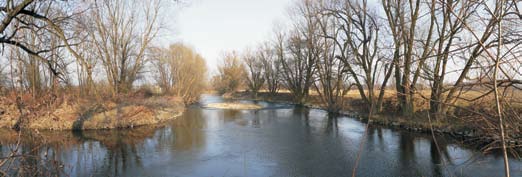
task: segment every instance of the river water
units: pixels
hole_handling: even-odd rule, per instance
[[[366,124],[349,117],[330,117],[325,111],[298,107],[290,105],[264,102],[255,102],[266,107],[258,111],[247,110],[239,111],[229,110],[207,109],[196,105],[189,107],[183,116],[161,126],[143,127],[127,130],[68,132],[43,132],[23,138],[19,151],[33,156],[13,162],[12,166],[22,168],[12,168],[9,173],[21,175],[35,173],[42,175],[85,176],[252,176],[351,176],[356,157],[359,152],[361,139],[365,140],[356,172],[357,176],[466,176],[475,177],[503,176],[503,162],[501,156],[494,153],[484,154],[477,150],[463,146],[451,138],[437,136],[437,142],[428,134],[394,130],[377,126],[370,126],[367,136],[363,137]],[[0,149],[3,157],[15,147],[15,143],[6,136],[16,137],[5,132],[2,136]],[[522,164],[519,159],[511,158],[511,169],[512,176],[522,176]],[[201,98],[201,105],[224,101],[221,97],[206,95]]]

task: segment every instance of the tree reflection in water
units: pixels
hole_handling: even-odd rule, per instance
[[[47,139],[39,133],[32,133],[24,131],[17,132],[15,131],[2,129],[4,130],[0,130],[0,153],[0,171],[0,175],[5,172],[10,176],[57,176],[67,174],[61,161],[60,160],[60,153],[61,149],[58,144],[51,139]],[[20,146],[16,145],[20,141]],[[54,148],[50,148],[51,145]]]
[[[327,124],[325,129],[325,133],[330,134],[336,136],[338,135],[338,120],[337,115],[328,113],[330,114],[327,114]]]
[[[9,172],[10,174],[26,176],[33,174],[41,176],[59,175],[84,176],[228,176],[341,176],[351,172],[361,139],[364,133],[365,124],[355,119],[328,114],[324,111],[296,106],[292,107],[266,103],[259,103],[267,105],[266,109],[254,111],[243,111],[204,109],[193,107],[187,109],[183,116],[163,125],[125,130],[69,132],[42,132],[37,136],[23,135],[20,152],[24,152],[35,158],[19,159],[11,166],[24,167]],[[371,125],[368,130],[357,176],[484,176],[495,176],[502,165],[500,156],[479,154],[476,161],[466,161],[479,151],[460,146],[454,141],[443,136],[436,136],[436,144],[431,135],[404,131],[399,131],[376,125]],[[0,129],[0,151],[3,157],[17,140],[17,134]],[[518,164],[514,161],[515,172]]]
[[[399,137],[399,157],[400,167],[399,167],[401,171],[409,171],[414,174],[419,174],[419,169],[416,168],[418,162],[416,162],[415,151],[414,137],[409,133],[401,133]]]
[[[192,149],[195,147],[199,147],[203,145],[205,136],[204,135],[202,129],[205,128],[206,121],[205,120],[201,109],[187,109],[183,116],[175,120],[172,127],[170,127],[174,136],[167,134],[164,136],[169,136],[172,138],[168,142],[172,144],[172,150],[176,149],[179,150],[187,150]]]
[[[118,176],[123,172],[127,171],[130,168],[142,168],[142,160],[141,153],[139,153],[144,145],[145,140],[153,137],[157,127],[139,127],[131,130],[104,130],[76,132],[75,135],[84,141],[89,142],[89,141],[98,142],[105,151],[103,154],[105,154],[103,158],[92,161],[92,169],[95,169],[97,174],[103,174],[111,176]],[[98,148],[95,153],[100,153]]]

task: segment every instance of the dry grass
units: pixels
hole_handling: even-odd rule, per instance
[[[124,128],[155,124],[177,117],[183,112],[184,106],[180,98],[167,96],[161,97],[137,95],[129,95],[103,100],[85,98],[59,99],[48,106],[42,106],[48,103],[29,99],[21,101],[26,105],[22,110],[24,122],[22,128],[31,129],[63,130],[78,129],[101,129]],[[19,111],[13,98],[5,97],[0,97],[0,110],[5,111],[0,117],[0,127],[7,128],[12,128],[18,121],[21,116]]]
[[[237,102],[234,102],[230,103],[211,103],[206,105],[205,107],[210,108],[221,109],[225,109],[242,110],[254,110],[263,108],[262,106],[255,104],[241,103]]]
[[[458,97],[454,104],[455,106],[464,107],[475,106],[477,102],[481,102],[490,103],[489,107],[490,106],[494,106],[494,94],[491,93],[487,95],[482,96],[488,92],[487,90],[469,90],[467,91],[463,91]],[[429,109],[429,101],[431,90],[426,89],[418,91],[414,94],[415,106],[415,111],[421,111]],[[516,90],[511,92],[507,92],[504,97],[505,101],[510,103],[512,107],[518,108],[522,108],[522,91]],[[351,90],[343,97],[349,102],[355,100],[361,100],[362,98],[357,90]],[[396,91],[392,89],[387,89],[389,90],[385,90],[384,99],[389,102],[396,102]],[[321,99],[317,98],[320,95],[314,90],[310,90],[310,103],[315,104]],[[279,93],[287,94],[286,93],[290,94],[291,93],[287,90]],[[374,94],[378,94],[377,90]],[[442,95],[447,96],[447,93]],[[367,90],[364,91],[367,93]]]
[[[489,115],[494,115],[494,95],[492,94],[483,97],[479,97],[488,91],[478,90],[463,92],[456,101],[451,108],[452,113],[445,118],[440,120],[432,120],[432,127],[454,132],[472,129],[476,130],[483,129],[485,123],[485,119],[490,122],[495,122],[494,116],[486,116]],[[382,112],[375,114],[372,118],[373,121],[385,124],[398,124],[402,126],[426,129],[430,128],[428,117],[430,90],[424,90],[417,92],[414,96],[414,101],[415,113],[410,117],[403,117],[397,109],[398,103],[395,90],[386,90],[384,99]],[[368,107],[363,103],[358,91],[352,90],[345,97],[345,104],[341,112],[356,113],[364,117]],[[520,119],[517,115],[522,115],[522,91],[515,91],[504,97],[505,102],[509,103],[509,114],[505,117],[513,117],[512,124],[520,124]],[[258,99],[280,102],[292,102],[292,95],[287,90],[274,95],[264,92],[258,93]],[[322,102],[317,93],[311,92],[306,105],[320,108],[325,106]],[[234,98],[241,99],[252,99],[251,95],[246,92],[241,92],[233,95]],[[517,132],[519,131],[515,126],[513,131]]]
[[[454,104],[460,106],[466,106],[473,105],[475,101],[491,100],[495,99],[493,94],[487,95],[478,99],[476,99],[489,91],[485,90],[470,90],[468,91],[463,91],[460,95],[456,95],[459,97]],[[414,95],[414,100],[425,103],[417,103],[415,104],[422,106],[417,109],[419,110],[429,109],[428,101],[430,100],[425,99],[430,97],[431,90],[427,89],[417,91]],[[282,100],[291,101],[291,92],[288,90],[281,90],[277,93],[277,97],[273,97],[273,98],[269,95],[267,90],[259,90],[259,96],[263,98],[267,98],[277,100]],[[509,102],[513,105],[522,107],[522,91],[518,90],[516,90],[506,93],[505,101]],[[353,89],[349,91],[344,97],[347,101],[354,100],[358,100],[362,99],[358,90]],[[396,95],[396,91],[392,89],[385,90],[384,99],[389,101],[395,99]],[[316,91],[312,89],[310,93],[309,103],[314,103],[320,100],[318,97],[319,95]],[[244,90],[239,93],[246,93],[246,91]],[[378,91],[375,91],[375,94],[378,94]],[[367,93],[367,90],[364,92]],[[446,94],[442,95],[445,96]]]

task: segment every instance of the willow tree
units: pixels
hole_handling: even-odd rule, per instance
[[[246,66],[246,83],[249,89],[254,95],[255,98],[257,98],[257,95],[262,86],[264,85],[265,81],[263,64],[263,60],[261,60],[261,55],[263,55],[263,51],[258,51],[246,50],[243,55],[242,59]]]
[[[206,63],[202,56],[195,52],[192,48],[188,47],[180,43],[173,44],[168,48],[160,48],[153,51],[155,58],[152,62],[155,65],[153,70],[156,75],[156,80],[158,84],[163,90],[165,93],[180,96],[187,105],[197,101],[200,95],[206,88],[207,77],[206,76],[207,72]]]
[[[115,0],[113,1],[94,1],[90,18],[93,20],[93,27],[88,29],[92,40],[94,41],[98,56],[102,62],[108,82],[113,94],[124,93],[130,90],[145,64],[148,58],[146,54],[151,43],[157,35],[161,26],[159,17],[159,13],[161,5],[161,0],[147,1],[147,2],[135,0],[128,1],[122,0]]]
[[[343,64],[343,62],[335,57],[336,53],[336,49],[332,41],[330,41],[326,38],[323,38],[324,41],[322,45],[323,50],[322,51],[319,59],[317,60],[315,65],[316,69],[315,75],[316,81],[314,82],[314,86],[325,108],[329,111],[335,113],[343,109],[345,101],[344,96],[347,94],[351,87],[348,83],[349,77],[346,73],[346,65]]]
[[[222,59],[222,63],[218,67],[218,75],[214,76],[212,83],[214,87],[218,92],[222,94],[229,93],[234,93],[242,86],[244,82],[245,72],[246,72],[243,64],[241,61],[240,57],[237,52],[233,51],[224,53]]]
[[[295,19],[293,27],[284,40],[285,35],[281,35],[277,37],[279,42],[275,45],[278,52],[278,57],[282,65],[281,74],[286,88],[289,89],[293,96],[294,102],[301,104],[305,103],[307,98],[308,98],[310,89],[314,81],[315,65],[320,56],[320,47],[318,44],[320,41],[319,33],[320,31],[318,23],[314,17],[316,10],[311,6],[315,1],[308,0],[298,1],[295,9],[292,11]]]
[[[259,48],[258,54],[262,64],[262,68],[264,72],[263,76],[266,84],[265,84],[268,91],[272,96],[276,94],[279,90],[281,85],[280,77],[281,69],[281,63],[276,57],[275,51],[272,47],[270,43],[266,42],[266,43],[261,44]]]
[[[459,74],[458,78],[449,90],[448,95],[444,101],[446,105],[453,104],[465,87],[479,87],[478,91],[483,93],[470,101],[475,101],[493,94],[494,100],[494,111],[475,111],[471,109],[472,112],[481,118],[480,120],[483,125],[480,127],[491,139],[495,139],[494,145],[500,144],[499,147],[503,152],[505,176],[509,177],[510,173],[508,151],[509,146],[507,142],[516,138],[516,134],[520,134],[520,121],[522,120],[520,116],[520,109],[514,108],[512,103],[516,103],[517,96],[522,88],[518,86],[522,85],[520,69],[522,52],[520,49],[522,33],[519,27],[522,22],[522,15],[519,9],[521,2],[514,1],[510,2],[499,0],[494,3],[482,2],[478,2],[478,9],[476,13],[479,19],[476,23],[466,21],[458,16],[458,12],[453,9],[448,9],[452,15],[457,16],[457,20],[461,21],[465,30],[471,35],[473,46],[470,54],[466,55],[465,65]],[[480,74],[472,74],[472,72],[478,68]],[[483,30],[477,30],[477,27]],[[476,65],[480,67],[472,67]]]
[[[367,1],[335,0],[331,0],[323,4],[321,14],[328,17],[333,18],[336,24],[331,27],[324,26],[322,30],[326,38],[332,41],[335,46],[339,51],[334,56],[341,61],[345,67],[346,73],[353,81],[362,99],[369,109],[379,111],[383,101],[385,91],[384,89],[391,75],[393,69],[394,63],[384,57],[381,50],[385,47],[382,46],[383,40],[380,36],[381,25],[378,20],[379,18],[371,7],[368,7]],[[377,96],[375,91],[378,85],[381,85]],[[326,32],[332,27],[333,32]]]
[[[415,59],[415,49],[420,48],[427,52],[426,47],[413,47],[416,45],[415,41],[420,40],[429,41],[430,35],[427,35],[426,39],[418,39],[421,37],[414,35],[418,33],[418,25],[420,6],[420,0],[410,1],[400,1],[382,0],[382,6],[387,17],[388,27],[393,40],[392,44],[393,52],[394,74],[397,93],[397,97],[399,101],[399,108],[402,112],[402,114],[407,116],[412,114],[414,110],[413,103],[413,89],[415,84],[412,77],[412,72],[414,69],[414,62],[423,62],[425,56],[418,55],[420,59],[418,60]],[[418,64],[417,70],[421,70],[422,64]],[[418,73],[413,77],[419,77]]]
[[[442,95],[444,91],[443,86],[447,71],[448,61],[452,58],[451,53],[456,54],[451,50],[455,50],[454,47],[459,40],[459,34],[462,30],[463,20],[467,20],[476,6],[470,1],[451,1],[444,3],[439,3],[435,1],[431,1],[429,6],[429,10],[431,21],[431,28],[433,28],[430,35],[432,36],[433,41],[426,41],[426,43],[433,43],[433,46],[428,46],[433,49],[432,57],[434,61],[433,61],[430,68],[425,69],[429,76],[428,79],[431,83],[430,102],[430,112],[435,115],[435,118],[441,118],[442,114],[440,114]],[[459,15],[462,20],[459,20],[452,15],[450,9],[455,9],[459,11]],[[458,3],[462,3],[460,8],[456,8],[461,4]]]
[[[38,60],[30,62],[37,63],[41,63],[48,68],[53,77],[60,78],[65,74],[61,68],[56,68],[61,65],[57,63],[56,54],[57,49],[65,47],[63,43],[70,39],[59,37],[56,32],[61,29],[70,22],[73,16],[78,14],[68,11],[69,4],[66,2],[51,0],[47,1],[25,0],[21,1],[7,0],[0,3],[0,9],[2,16],[0,27],[0,44],[12,46],[17,49],[10,48],[8,49],[20,50],[27,54],[30,60]],[[5,47],[1,47],[0,51],[4,51]]]
[[[521,2],[512,2],[506,3],[502,9],[498,0],[495,4],[489,4],[485,2],[477,2],[477,10],[474,14],[474,18],[481,19],[477,21],[467,21],[459,16],[459,12],[455,10],[451,9],[451,15],[455,16],[461,22],[464,29],[471,37],[467,54],[462,55],[464,65],[460,67],[457,73],[457,78],[446,90],[448,95],[441,100],[441,104],[440,114],[449,114],[452,107],[466,89],[473,85],[478,86],[486,84],[493,85],[493,83],[485,80],[491,79],[489,73],[493,70],[491,65],[482,65],[486,61],[491,61],[491,58],[497,58],[488,51],[494,49],[500,44],[499,41],[502,41],[506,52],[502,55],[502,59],[512,57],[511,61],[505,59],[506,68],[513,68],[512,64],[518,62],[520,51],[516,50],[521,45],[522,33],[518,27],[522,21],[518,8]],[[516,70],[513,75],[501,67],[500,70],[502,74],[507,79],[502,82],[503,87],[507,86],[510,87],[514,85],[516,80],[516,76],[520,75]],[[499,20],[506,24],[503,33],[498,33],[498,26]],[[483,69],[481,72],[486,74],[479,75],[473,74],[477,68]],[[493,91],[487,93],[490,95]],[[477,98],[482,98],[482,95]]]

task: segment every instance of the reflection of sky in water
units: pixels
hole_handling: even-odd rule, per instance
[[[128,131],[86,132],[71,137],[80,143],[63,146],[51,146],[48,156],[59,159],[66,164],[65,171],[73,176],[251,176],[344,176],[351,173],[354,161],[358,151],[360,142],[365,130],[365,124],[350,118],[331,119],[325,111],[314,109],[310,110],[283,104],[272,104],[265,102],[256,102],[266,107],[285,107],[285,109],[264,109],[256,111],[243,111],[191,108],[181,117],[162,128],[141,127]],[[484,156],[474,151],[459,146],[442,138],[437,138],[442,154],[436,147],[430,135],[390,130],[376,126],[370,126],[357,172],[359,176],[497,176],[501,176],[503,163],[501,156],[491,155]],[[522,174],[520,161],[511,160],[513,175]],[[219,97],[212,97],[206,96],[203,103],[224,101]],[[7,154],[6,148],[2,148],[2,153]]]

